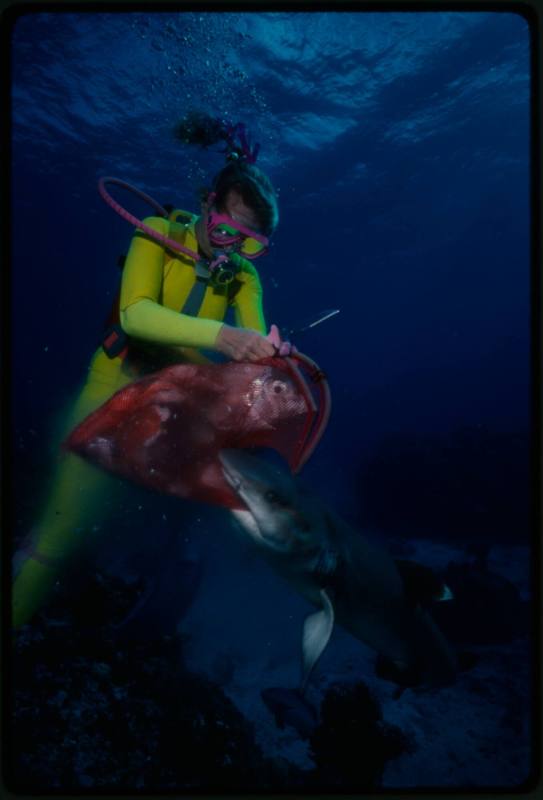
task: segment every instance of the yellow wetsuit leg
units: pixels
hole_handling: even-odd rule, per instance
[[[34,614],[46,601],[65,565],[78,550],[82,549],[89,538],[88,533],[107,516],[112,494],[116,487],[116,482],[105,473],[73,454],[60,452],[60,442],[73,427],[104,402],[117,390],[134,378],[124,373],[119,365],[113,364],[109,375],[90,369],[88,380],[76,401],[71,414],[64,425],[59,444],[58,463],[52,479],[52,485],[43,509],[32,532],[32,544],[20,554],[20,565],[14,581],[12,597],[13,627],[17,628],[29,621]]]

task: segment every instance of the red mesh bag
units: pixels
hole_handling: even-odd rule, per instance
[[[75,428],[65,442],[65,447],[101,467],[157,491],[233,508],[241,505],[224,479],[218,453],[225,448],[269,447],[281,453],[294,473],[300,469],[314,450],[324,430],[330,411],[330,396],[326,380],[314,362],[301,354],[292,357],[266,359],[256,363],[229,362],[222,364],[173,366],[137,381],[119,391]]]

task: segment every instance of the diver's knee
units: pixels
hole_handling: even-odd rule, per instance
[[[60,571],[61,565],[58,560],[39,557],[35,552],[31,557],[26,553],[17,553],[14,559],[18,561],[16,571],[14,565],[14,577],[12,589],[12,627],[16,629],[27,623],[47,600],[52,592]]]

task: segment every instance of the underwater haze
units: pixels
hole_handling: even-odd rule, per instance
[[[224,165],[224,154],[182,144],[174,135],[175,124],[189,111],[202,111],[230,122],[244,122],[260,150],[258,163],[278,190],[281,220],[268,255],[256,263],[263,285],[266,321],[296,330],[329,309],[340,312],[292,340],[325,370],[332,392],[332,415],[324,438],[300,477],[340,515],[392,553],[428,565],[456,585],[458,606],[438,619],[448,637],[473,663],[451,687],[425,694],[409,690],[395,698],[395,687],[375,675],[371,651],[337,628],[317,670],[312,699],[315,706],[363,681],[375,696],[385,723],[398,728],[410,746],[386,750],[379,775],[360,775],[332,760],[348,748],[349,726],[341,718],[320,738],[332,768],[315,738],[309,745],[290,724],[278,728],[259,693],[270,686],[295,685],[298,676],[301,623],[310,606],[238,545],[231,524],[218,510],[130,488],[104,532],[118,547],[102,553],[102,568],[120,563],[126,537],[144,554],[149,538],[165,539],[173,528],[204,565],[191,597],[178,600],[183,670],[211,683],[230,714],[241,745],[210,785],[210,760],[185,781],[173,754],[167,771],[147,770],[146,725],[129,747],[144,754],[132,772],[122,772],[94,710],[89,731],[77,713],[88,673],[101,687],[87,707],[108,709],[120,690],[107,647],[84,653],[88,670],[60,673],[42,639],[27,638],[42,666],[40,696],[68,692],[35,723],[18,711],[14,782],[22,788],[191,790],[225,785],[236,790],[341,788],[516,788],[529,778],[532,762],[530,634],[531,504],[531,382],[530,27],[523,15],[507,12],[427,11],[201,12],[80,12],[22,13],[11,28],[11,241],[9,346],[12,438],[11,533],[15,544],[29,533],[54,453],[51,434],[86,373],[119,285],[118,257],[127,251],[133,231],[98,195],[97,181],[106,174],[129,182],[164,204],[199,212],[199,192]],[[37,701],[34,666],[18,689],[27,707]],[[111,192],[139,218],[152,213],[139,199]],[[138,726],[143,707],[127,693],[125,709]],[[59,637],[50,613],[39,621],[41,636]],[[159,707],[167,692],[145,683],[146,699]],[[250,776],[230,771],[237,759],[259,765]],[[44,754],[38,741],[52,732],[51,752]],[[337,728],[345,730],[345,741],[325,738]],[[78,734],[67,745],[67,721]],[[192,693],[210,703],[210,689]],[[92,759],[106,748],[108,764]],[[126,677],[123,691],[141,679]]]

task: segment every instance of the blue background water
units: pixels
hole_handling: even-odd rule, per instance
[[[197,191],[222,167],[222,155],[183,147],[172,135],[174,124],[193,107],[246,124],[261,147],[259,162],[279,191],[281,220],[270,255],[257,264],[264,285],[266,320],[289,327],[327,308],[340,308],[340,314],[297,341],[329,374],[334,410],[325,438],[305,473],[307,481],[350,519],[377,532],[400,534],[404,508],[409,523],[404,533],[467,542],[480,536],[513,544],[528,542],[530,263],[530,42],[527,21],[512,13],[95,13],[29,14],[16,20],[12,40],[12,294],[11,369],[19,534],[32,522],[35,468],[46,465],[50,421],[81,381],[118,285],[117,256],[127,249],[132,230],[101,201],[95,185],[107,173],[133,183],[162,202],[197,211]],[[132,212],[147,214],[147,208],[124,196]],[[428,445],[430,471],[419,448]],[[429,473],[438,477],[428,492]]]

